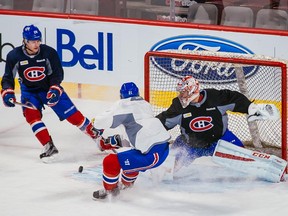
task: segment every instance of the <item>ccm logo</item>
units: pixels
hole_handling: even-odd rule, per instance
[[[257,152],[253,152],[252,155],[260,158],[269,159],[270,157],[271,156],[263,153]]]

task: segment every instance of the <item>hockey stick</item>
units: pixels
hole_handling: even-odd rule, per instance
[[[34,105],[30,103],[32,105],[24,104],[22,103],[17,101],[13,101],[13,99],[10,99],[10,102],[16,104],[14,105],[18,105],[29,109],[36,110],[38,109],[34,106]]]

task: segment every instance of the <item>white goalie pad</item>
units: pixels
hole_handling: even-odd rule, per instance
[[[216,163],[229,168],[240,171],[264,180],[277,183],[281,181],[284,175],[287,165],[287,161],[284,160],[276,156],[256,151],[252,151],[232,144],[228,142],[223,140],[219,140],[216,148],[213,155],[212,160]]]
[[[249,115],[248,116],[248,120],[249,122],[257,120],[278,120],[280,117],[280,113],[277,107],[273,104],[257,104],[251,103],[248,110]]]

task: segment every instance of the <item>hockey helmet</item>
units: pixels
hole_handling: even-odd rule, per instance
[[[180,93],[178,97],[179,98],[183,108],[187,107],[189,104],[191,102],[200,95],[200,86],[198,80],[191,76],[185,76],[179,81],[177,85],[176,90]]]
[[[28,25],[23,28],[23,32],[22,34],[24,39],[29,40],[40,40],[41,42],[42,38],[42,35],[40,31],[36,26],[32,25]]]
[[[139,90],[135,83],[131,82],[126,82],[128,83],[124,83],[121,87],[120,92],[120,98],[123,99],[132,97],[137,96],[139,96]]]

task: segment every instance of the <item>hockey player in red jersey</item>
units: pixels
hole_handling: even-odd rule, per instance
[[[30,125],[35,136],[44,147],[43,151],[40,155],[40,159],[46,160],[53,157],[58,151],[52,140],[47,128],[42,120],[42,110],[46,104],[54,111],[61,121],[66,120],[77,127],[93,139],[97,138],[102,134],[103,130],[95,129],[92,124],[76,107],[70,99],[61,85],[64,76],[62,66],[58,55],[55,49],[41,43],[42,35],[37,27],[33,25],[24,26],[23,33],[23,42],[22,46],[17,47],[8,53],[6,61],[5,71],[1,83],[2,87],[1,94],[5,106],[10,107],[15,107],[16,99],[14,91],[15,85],[14,79],[18,72],[21,94],[21,103],[28,106],[23,108],[23,113],[26,120]],[[35,109],[26,108],[30,106],[37,108]]]
[[[93,192],[93,197],[96,199],[105,199],[109,194],[113,195],[117,195],[121,187],[129,187],[133,185],[139,173],[159,166],[164,162],[169,152],[169,145],[170,135],[166,130],[158,119],[154,117],[151,105],[140,96],[138,87],[132,82],[122,84],[120,91],[121,99],[115,103],[113,107],[103,116],[99,118],[97,116],[96,120],[99,125],[104,128],[121,128],[124,130],[121,134],[126,147],[124,147],[115,152],[108,155],[103,159],[103,183],[104,189]],[[114,143],[111,141],[107,143]]]

